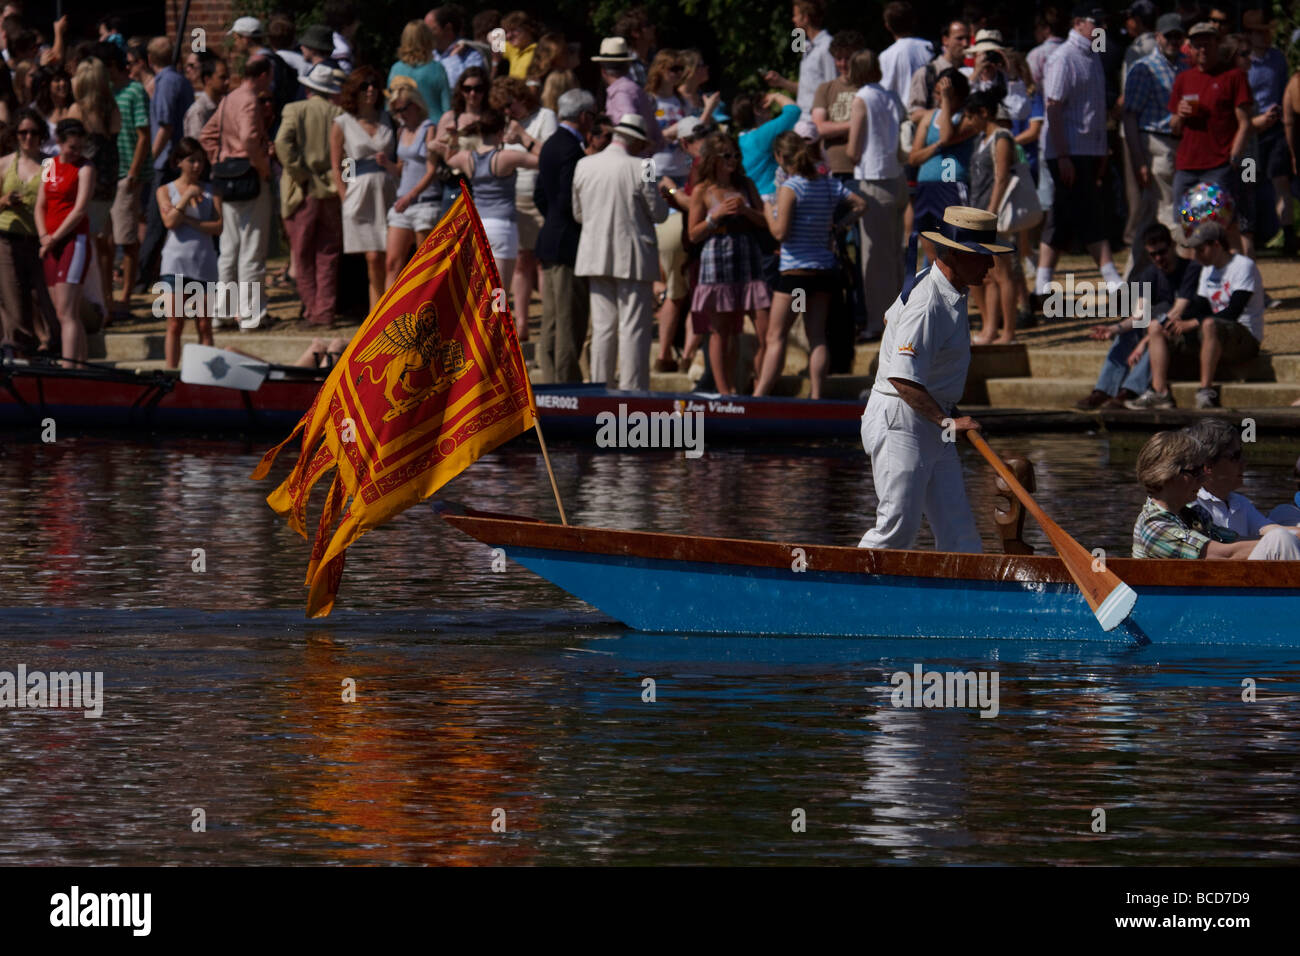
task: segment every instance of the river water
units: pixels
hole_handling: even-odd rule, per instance
[[[319,863],[867,863],[1238,864],[1300,862],[1300,635],[1293,650],[1133,647],[1053,641],[870,641],[649,636],[628,632],[518,566],[493,574],[489,551],[417,506],[351,548],[338,610],[323,622],[302,618],[307,544],[282,525],[262,500],[272,485],[246,479],[267,443],[75,437],[52,444],[6,439],[0,449],[0,670],[103,672],[103,716],[56,710],[0,710],[0,864]],[[661,453],[604,453],[561,445],[552,454],[571,523],[853,545],[871,519],[875,501],[865,456],[854,446],[712,449],[696,461]],[[1040,504],[1086,545],[1124,555],[1142,496],[1132,477],[1139,439],[1038,435],[995,439],[996,449],[1035,461]],[[522,439],[478,463],[441,493],[474,507],[552,518],[555,510],[536,446]],[[923,669],[997,672],[1001,696],[994,720],[973,709],[894,708],[890,675]],[[1262,504],[1290,499],[1296,443],[1251,446],[1245,491]],[[989,548],[996,548],[988,467],[965,451],[968,486]],[[1256,700],[1242,701],[1245,678],[1256,682]]]

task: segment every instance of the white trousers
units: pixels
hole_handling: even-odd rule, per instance
[[[225,202],[222,207],[223,221],[218,262],[219,279],[224,282],[256,283],[256,299],[249,292],[248,299],[259,303],[255,315],[240,316],[241,324],[256,328],[266,318],[266,298],[264,282],[271,223],[272,196],[269,184],[264,181],[256,199],[237,202]],[[235,301],[239,301],[244,297],[238,295]]]
[[[1249,560],[1300,560],[1300,541],[1292,531],[1278,528],[1265,533],[1250,555]]]
[[[938,551],[982,553],[982,545],[967,498],[955,442],[944,442],[941,429],[914,412],[902,399],[873,392],[862,418],[862,439],[865,450],[871,458],[873,478],[878,501],[875,527],[864,534],[858,547],[905,549],[914,548],[923,515],[932,529]]]
[[[648,390],[650,382],[649,363],[653,314],[653,283],[600,276],[589,276],[591,345],[590,362],[591,380],[613,386],[617,367],[617,387],[621,390]]]

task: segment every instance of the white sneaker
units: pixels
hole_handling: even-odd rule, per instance
[[[1171,392],[1158,393],[1149,387],[1140,397],[1124,402],[1126,408],[1132,410],[1165,409],[1175,408],[1175,404]]]

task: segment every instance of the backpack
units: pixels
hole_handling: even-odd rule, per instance
[[[298,98],[301,88],[298,82],[298,73],[275,52],[260,54],[270,61],[272,69],[272,95],[277,125],[284,106]]]

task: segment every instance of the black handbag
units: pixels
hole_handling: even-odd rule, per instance
[[[218,154],[218,161],[212,166],[211,175],[214,192],[225,202],[237,202],[255,199],[260,194],[261,178],[258,172],[249,159],[245,157],[222,160]],[[220,131],[224,121],[224,110],[227,100],[223,99],[220,109],[221,115],[218,124],[218,140],[220,144]]]

